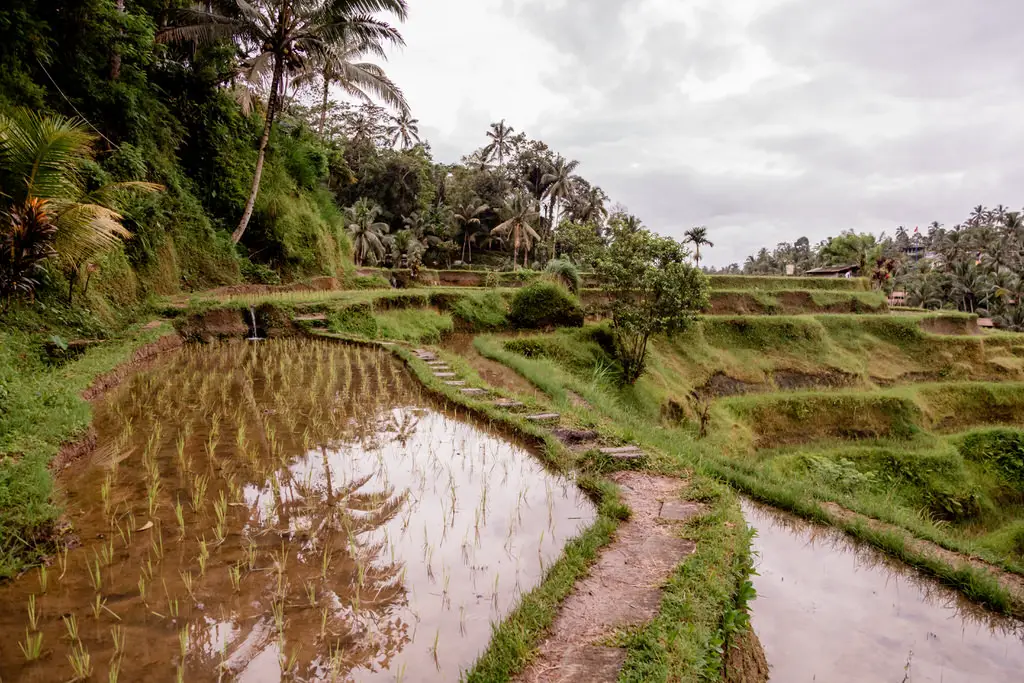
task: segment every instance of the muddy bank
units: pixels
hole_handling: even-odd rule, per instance
[[[749,629],[735,638],[725,655],[725,668],[724,679],[725,683],[766,683],[769,679],[769,666],[759,639],[753,630]]]
[[[840,683],[870,681],[968,683],[999,683],[1018,679],[1024,667],[1024,623],[986,612],[956,592],[832,528],[814,525],[785,514],[747,502],[742,505],[748,523],[758,531],[752,545],[757,554],[756,599],[752,605],[752,623],[764,648],[773,681],[826,681]]]

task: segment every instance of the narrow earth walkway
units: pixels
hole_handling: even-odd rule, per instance
[[[660,608],[662,585],[675,567],[694,551],[695,543],[678,537],[678,525],[701,511],[700,505],[681,501],[681,493],[686,483],[679,479],[624,470],[609,477],[621,487],[622,500],[632,511],[632,518],[620,525],[614,541],[604,549],[587,577],[577,583],[572,593],[564,602],[547,638],[542,642],[536,656],[524,673],[515,680],[525,683],[599,683],[616,681],[627,651],[600,644],[618,630],[645,624],[655,616]]]

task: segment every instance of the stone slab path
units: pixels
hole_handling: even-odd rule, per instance
[[[680,499],[685,481],[642,472],[622,471],[610,476],[620,487],[623,501],[632,511],[631,518],[619,526],[614,540],[604,549],[586,577],[579,581],[563,604],[547,638],[542,642],[532,663],[516,680],[522,683],[611,683],[616,681],[625,658],[625,650],[599,645],[620,629],[642,625],[650,621],[659,610],[663,585],[672,570],[694,551],[696,544],[679,536],[679,524],[701,512],[701,505]]]

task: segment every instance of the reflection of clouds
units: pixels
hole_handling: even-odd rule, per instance
[[[1024,622],[992,612],[971,601],[958,591],[943,585],[936,579],[880,551],[840,530],[807,521],[794,515],[744,499],[742,504],[744,515],[759,537],[765,537],[781,532],[787,533],[799,538],[805,548],[818,553],[845,554],[852,556],[858,569],[876,573],[884,579],[886,585],[903,583],[915,590],[925,605],[948,610],[947,618],[960,620],[966,626],[980,627],[995,635],[1010,637],[1024,642]],[[841,585],[835,588],[841,591]]]
[[[168,551],[150,583],[153,599],[178,598],[183,612],[174,629],[153,628],[151,606],[136,598],[139,567],[145,565],[148,542],[127,547],[125,564],[104,577],[106,591],[125,597],[116,608],[135,640],[143,631],[162,663],[178,660],[177,628],[188,627],[187,680],[213,681],[222,665],[240,681],[277,681],[290,664],[302,680],[391,680],[403,666],[408,680],[451,680],[485,648],[490,632],[485,624],[501,619],[560,553],[563,543],[594,517],[591,504],[569,480],[549,475],[534,458],[486,427],[424,407],[418,386],[385,352],[307,341],[283,341],[254,346],[229,344],[183,349],[158,370],[134,376],[96,414],[103,452],[97,467],[83,471],[68,489],[84,509],[78,525],[85,532],[109,528],[92,497],[106,474],[120,462],[113,500],[141,515],[139,501],[145,503],[146,469],[138,466],[142,452],[151,452],[163,481],[158,514]],[[121,669],[121,680],[145,680],[151,670],[129,658]],[[185,537],[175,541],[174,504],[183,502]],[[64,661],[60,633],[46,633],[57,661]],[[185,597],[184,572],[195,582],[195,603]],[[201,542],[209,551],[204,575],[197,569]],[[229,580],[229,570],[239,567],[241,579],[237,588]],[[436,664],[427,646],[437,638],[440,646]],[[91,643],[90,651],[105,658],[104,644]],[[209,482],[204,495],[197,495],[199,479]],[[88,613],[85,602],[71,606]]]

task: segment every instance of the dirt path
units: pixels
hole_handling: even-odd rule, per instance
[[[625,659],[626,650],[601,645],[600,642],[620,629],[641,625],[651,620],[660,608],[662,585],[672,570],[696,549],[694,542],[678,537],[678,525],[701,511],[700,505],[682,501],[679,496],[685,484],[682,480],[640,472],[626,471],[610,476],[621,488],[623,501],[633,511],[630,520],[621,524],[612,543],[604,549],[587,577],[579,581],[563,604],[547,638],[542,642],[536,656],[525,672],[515,679],[523,683],[598,683],[615,681]]]

